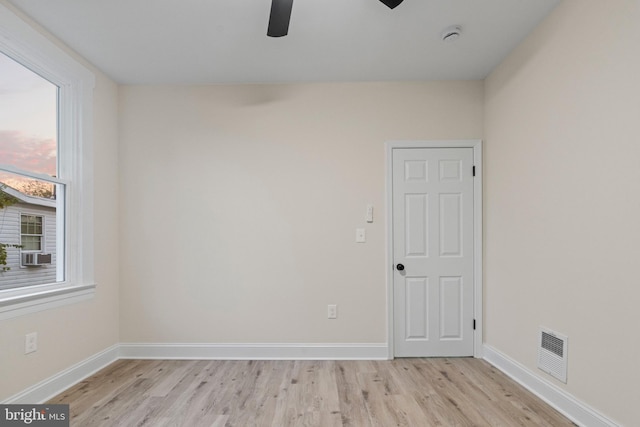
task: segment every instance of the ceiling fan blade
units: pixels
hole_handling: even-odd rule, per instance
[[[271,37],[281,37],[287,35],[288,31],[293,0],[272,0],[270,16],[267,35]]]
[[[403,2],[403,0],[380,0],[381,2],[390,8],[393,9]]]

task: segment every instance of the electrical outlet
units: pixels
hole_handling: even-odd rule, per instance
[[[328,319],[336,319],[337,317],[337,305],[333,304],[329,304],[331,305],[328,305]]]
[[[34,333],[30,333],[25,336],[25,354],[33,353],[33,352],[37,351],[37,332],[32,332]]]

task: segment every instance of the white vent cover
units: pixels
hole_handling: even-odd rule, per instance
[[[565,336],[542,327],[541,326],[538,344],[538,368],[565,383],[567,382],[567,348],[568,338]]]

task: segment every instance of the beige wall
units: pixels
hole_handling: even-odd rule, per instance
[[[385,176],[384,142],[389,140],[479,138],[482,134],[483,83],[479,82],[436,82],[428,83],[388,83],[215,86],[191,87],[120,87],[121,278],[121,342],[268,343],[386,343],[385,230],[384,198]],[[367,202],[375,205],[375,223],[366,225],[364,219]],[[355,227],[367,228],[367,244],[355,244]],[[327,320],[327,304],[338,304],[338,320]]]
[[[573,395],[627,426],[637,425],[640,415],[637,387],[640,382],[640,341],[637,330],[640,287],[637,268],[640,257],[640,106],[640,1],[565,0],[550,16],[486,81],[485,138],[485,237],[486,342],[545,378],[551,378],[536,369],[536,338],[540,324],[569,336],[568,385],[558,384]]]
[[[118,342],[118,269],[118,218],[117,157],[117,86],[98,71],[92,68],[96,76],[96,87],[94,93],[94,130],[93,134],[95,163],[94,167],[95,193],[94,219],[95,229],[95,277],[98,284],[96,296],[92,300],[17,318],[0,321],[0,401],[5,399],[86,359]],[[38,332],[38,352],[24,356],[25,333]]]

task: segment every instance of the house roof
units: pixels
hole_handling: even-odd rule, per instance
[[[3,183],[0,187],[0,191],[17,199],[22,203],[52,208],[56,208],[57,204],[57,201],[53,199],[44,198],[28,195]]]

